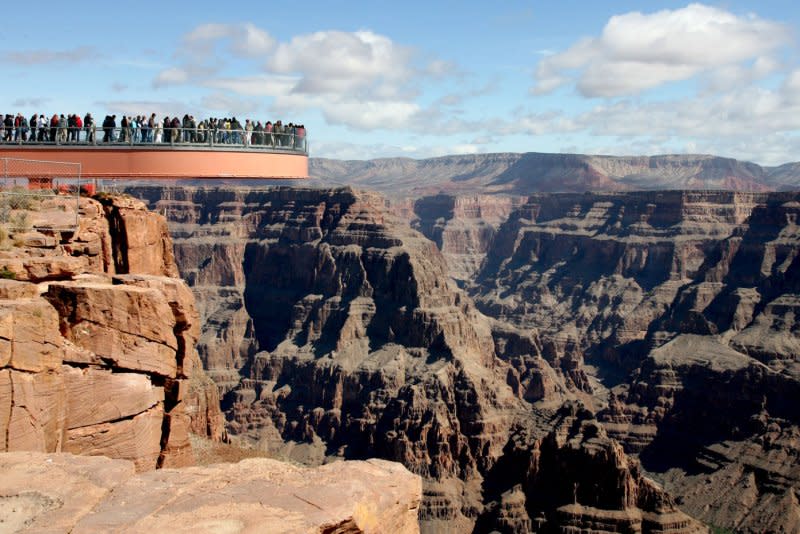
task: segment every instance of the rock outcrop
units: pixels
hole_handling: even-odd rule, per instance
[[[204,395],[190,392],[192,383],[205,384],[201,389],[214,399],[217,391],[204,381],[194,348],[199,332],[199,321],[190,289],[178,278],[164,219],[147,211],[141,202],[128,198],[105,198],[103,203],[81,198],[79,224],[74,232],[50,232],[46,240],[26,241],[14,236],[15,245],[0,252],[0,264],[17,280],[3,279],[0,286],[0,451],[68,452],[128,459],[141,471],[158,468],[193,464],[188,432],[192,427],[217,440],[223,436],[219,407],[200,400]]]
[[[249,459],[236,464],[223,464],[136,474],[136,466],[130,461],[56,454],[19,452],[0,454],[0,532],[70,532],[74,534],[160,532],[191,533],[197,532],[236,533],[256,532],[273,533],[317,532],[322,533],[385,533],[411,534],[418,532],[417,514],[421,493],[420,480],[398,464],[377,460],[362,462],[338,462],[313,469],[299,467],[268,459]]]
[[[500,495],[479,520],[477,531],[498,530],[508,532],[609,532],[652,533],[660,532],[691,533],[708,532],[703,525],[680,511],[669,495],[654,482],[643,475],[638,461],[627,457],[618,443],[607,436],[602,426],[586,410],[567,402],[554,416],[550,422],[554,429],[545,437],[534,440],[527,432],[519,432],[509,444],[506,455],[488,479],[487,489]]]

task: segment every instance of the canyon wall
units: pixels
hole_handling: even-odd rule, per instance
[[[798,452],[800,384],[796,314],[800,259],[799,197],[797,193],[671,192],[534,195],[499,228],[482,268],[468,288],[480,310],[497,321],[494,335],[498,356],[512,364],[517,389],[536,406],[577,398],[594,412],[601,427],[673,493],[682,509],[709,523],[746,532],[795,531],[800,527]]]
[[[560,404],[577,397],[555,371],[539,385],[550,404],[537,403],[527,378],[520,373],[520,364],[541,341],[538,335],[510,322],[479,313],[468,296],[451,282],[445,258],[435,245],[394,215],[381,196],[348,189],[147,188],[130,190],[169,218],[177,263],[196,296],[202,325],[198,348],[208,372],[220,386],[230,439],[308,464],[339,458],[378,457],[398,461],[424,478],[419,514],[424,532],[453,532],[465,530],[547,531],[604,520],[612,529],[653,533],[669,522],[673,532],[699,532],[703,527],[676,509],[666,492],[642,476],[637,463],[601,431],[579,429],[588,416],[564,415]],[[560,491],[546,506],[538,504],[538,493],[553,477],[531,468],[546,441],[554,459],[574,457],[558,450],[575,441],[595,465],[616,469],[614,492],[632,486],[646,488],[651,500],[623,499],[595,503]],[[480,221],[483,210],[495,225],[516,202],[488,197],[448,204],[454,216]],[[586,473],[577,468],[564,476],[563,485],[586,484]],[[496,236],[479,243],[490,250]],[[606,453],[593,453],[598,439]],[[553,397],[551,388],[559,386],[564,394]],[[575,376],[588,376],[576,363]],[[434,207],[430,215],[419,220],[436,221]],[[536,354],[541,370],[549,364]],[[462,282],[477,265],[473,261]],[[557,437],[572,432],[570,440]]]
[[[434,244],[392,216],[380,196],[346,189],[322,190],[277,188],[267,190],[201,189],[174,191],[168,201],[159,190],[138,190],[171,219],[177,260],[198,298],[205,325],[198,345],[209,375],[219,382],[231,437],[292,458],[315,464],[330,456],[353,458],[379,457],[399,461],[426,480],[420,516],[423,520],[447,522],[453,527],[471,524],[481,506],[480,489],[482,475],[500,455],[520,403],[505,383],[505,365],[494,357],[490,327],[461,292],[449,282],[445,262]]]
[[[525,201],[525,197],[480,195],[468,196],[457,196],[441,194],[418,199],[413,202],[410,210],[403,210],[404,202],[393,202],[390,207],[402,217],[410,221],[412,226],[436,243],[447,264],[449,276],[460,282],[471,280],[479,269],[499,225],[506,221],[511,212]]]
[[[0,285],[0,451],[66,452],[129,459],[140,472],[161,467],[191,465],[194,461],[189,440],[189,429],[219,441],[224,433],[216,388],[204,376],[194,346],[200,327],[191,290],[178,278],[165,219],[147,211],[140,201],[110,196],[101,202],[81,198],[79,224],[75,231],[59,232],[43,227],[6,236],[0,254],[4,276]],[[45,199],[39,209],[50,209]]]

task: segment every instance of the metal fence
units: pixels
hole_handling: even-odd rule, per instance
[[[78,227],[79,206],[81,189],[81,165],[77,163],[10,158],[0,158],[1,171],[0,180],[0,227],[11,233],[35,230],[70,231]]]

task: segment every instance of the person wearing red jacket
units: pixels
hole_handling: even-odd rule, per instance
[[[81,118],[78,114],[74,114],[74,121],[73,138],[75,142],[80,142],[80,133],[83,127],[83,122]]]

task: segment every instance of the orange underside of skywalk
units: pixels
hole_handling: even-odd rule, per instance
[[[297,153],[281,153],[240,150],[177,148],[166,147],[157,149],[130,147],[117,148],[98,146],[19,147],[13,145],[0,148],[0,157],[59,162],[80,163],[82,178],[159,179],[192,178],[295,179],[308,177],[308,155]]]

